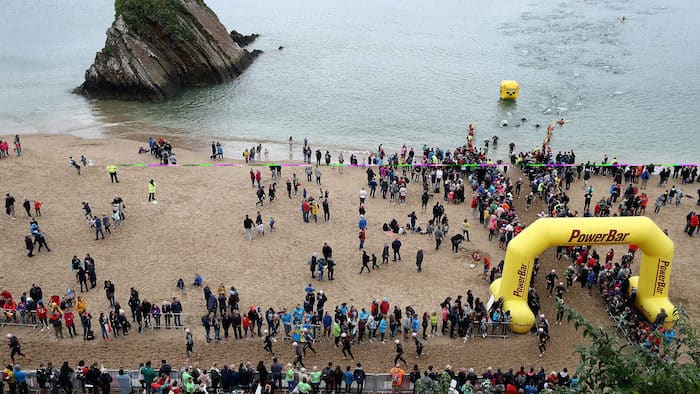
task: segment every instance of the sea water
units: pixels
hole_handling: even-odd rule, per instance
[[[104,43],[105,31],[113,19],[113,0],[38,0],[29,2],[5,1],[0,14],[0,134],[39,132],[93,136],[108,133],[148,135],[175,134],[203,142],[222,141],[229,157],[240,157],[241,150],[259,142],[272,152],[272,158],[286,158],[289,135],[299,144],[306,137],[314,150],[374,151],[379,143],[394,149],[402,144],[452,147],[464,144],[468,123],[477,125],[476,145],[497,134],[500,146],[490,151],[493,157],[506,159],[508,143],[515,142],[517,151],[541,145],[547,125],[560,118],[570,121],[555,130],[551,144],[553,151],[573,149],[581,160],[600,161],[605,153],[623,162],[699,162],[700,142],[697,137],[700,70],[700,3],[693,0],[650,1],[598,0],[546,2],[510,1],[367,1],[272,0],[263,2],[220,0],[207,0],[226,27],[246,34],[256,32],[262,35],[251,47],[265,51],[239,79],[216,87],[189,89],[171,101],[159,104],[92,100],[71,94]],[[501,79],[514,79],[520,83],[520,98],[509,103],[498,100]],[[293,157],[299,158],[299,149],[295,147]]]

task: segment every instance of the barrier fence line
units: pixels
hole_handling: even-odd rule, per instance
[[[381,393],[392,392],[392,382],[390,374],[371,374],[367,373],[363,386],[363,393]],[[124,370],[126,376],[130,376],[132,392],[141,393],[143,389],[139,377],[140,374],[138,370]],[[220,385],[215,389],[208,387],[208,393],[227,393],[236,394],[246,392],[251,393],[255,392],[255,387],[245,386],[234,387],[229,391],[224,391]],[[27,374],[27,382],[29,391],[39,392],[40,388],[38,384],[36,370],[24,370]],[[120,391],[120,387],[117,379],[118,375],[118,370],[107,370],[112,378],[110,385],[111,391]],[[406,375],[401,386],[401,392],[407,393],[413,391],[413,385],[410,381],[408,374],[409,370]],[[77,378],[74,373],[71,379],[71,383],[73,388],[73,392],[82,391],[84,382]],[[171,382],[175,380],[180,381],[180,371],[171,371],[170,376]],[[274,390],[277,392],[284,392],[288,390],[286,384],[283,371],[282,383],[283,387],[279,387]],[[357,383],[353,382],[351,389],[354,394],[358,391]],[[325,382],[321,381],[320,389],[321,393],[327,389]],[[295,384],[299,382],[299,373],[295,373],[294,380]],[[257,381],[258,373],[254,371],[252,381],[253,382]],[[86,392],[90,389],[93,389],[91,385],[85,384]],[[47,390],[51,392],[51,383],[46,383]],[[483,382],[484,378],[481,376],[477,377],[478,382]],[[154,393],[158,393],[158,390],[153,390]],[[443,371],[437,371],[440,375]],[[345,388],[344,382],[341,388]],[[62,390],[58,387],[57,392]],[[339,388],[336,392],[341,392]]]
[[[488,337],[507,338],[511,335],[510,323],[489,321],[484,323],[478,320],[470,321],[470,323],[467,328],[466,337],[471,338],[479,336]],[[150,325],[143,327],[153,330],[159,328],[173,328],[177,329],[184,328],[185,324],[174,325],[174,317],[179,316],[185,318],[191,315],[188,313],[168,314],[160,314],[161,319],[169,315],[169,321],[156,324],[154,316],[149,314]],[[19,322],[11,320],[0,321],[0,328],[7,326],[37,328],[43,326],[42,322],[36,318],[36,322]],[[326,339],[333,338],[333,336],[323,336],[323,325],[309,325],[311,337],[313,343]],[[289,332],[276,331],[282,335],[282,341],[293,340],[293,335],[287,334],[294,334],[294,327],[290,326]],[[455,328],[456,339],[465,337],[459,334],[460,328]],[[369,340],[369,329],[367,329],[365,337]],[[395,336],[400,336],[402,332],[398,329]],[[422,331],[418,330],[417,334],[422,337]],[[440,337],[450,335],[440,333]],[[35,311],[27,312],[36,315]],[[379,337],[376,333],[372,337]],[[62,324],[62,328],[67,327]],[[145,326],[145,318],[143,323]],[[286,331],[286,327],[282,328]]]

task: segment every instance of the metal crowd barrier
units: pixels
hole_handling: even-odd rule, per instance
[[[391,376],[388,374],[366,374],[366,378],[363,386],[363,393],[383,393],[392,392],[392,387]],[[130,377],[132,392],[142,393],[143,389],[139,380],[139,371],[135,370],[125,370],[125,374]],[[219,386],[216,390],[209,388],[208,392],[214,394],[220,394],[229,393],[234,394],[251,393],[255,392],[255,388],[235,388],[228,392],[223,391]],[[27,371],[27,382],[30,391],[38,392],[39,388],[35,369]],[[118,370],[108,370],[112,378],[111,391],[120,391],[120,387],[117,379],[118,375]],[[401,386],[401,393],[413,393],[413,385],[410,381],[408,375],[406,375]],[[73,393],[83,392],[83,383],[73,375],[72,379]],[[172,381],[179,380],[180,375],[179,371],[172,371],[170,375]],[[283,377],[282,383],[284,387],[279,388],[275,388],[275,392],[287,392],[287,387]],[[322,380],[320,387],[320,393],[326,393],[327,389],[325,384]],[[356,394],[358,387],[355,381],[351,386],[351,392]],[[336,389],[337,393],[345,390],[345,385],[343,382],[342,387]],[[295,374],[295,383],[299,382],[299,373]],[[88,384],[85,392],[93,392]],[[478,376],[479,381],[483,380],[482,376]],[[257,373],[254,373],[254,379],[257,379]]]

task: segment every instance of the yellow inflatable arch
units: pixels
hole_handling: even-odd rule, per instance
[[[604,244],[636,244],[643,253],[639,276],[630,278],[630,288],[637,287],[636,308],[652,322],[663,307],[668,314],[666,325],[672,325],[674,318],[674,305],[667,299],[674,251],[674,244],[652,220],[646,217],[616,217],[614,218],[543,218],[536,221],[525,229],[508,244],[502,277],[492,283],[490,290],[495,299],[504,297],[504,310],[510,310],[512,318],[512,331],[518,333],[527,333],[536,320],[527,303],[528,292],[532,271],[534,258],[550,247],[560,246]]]

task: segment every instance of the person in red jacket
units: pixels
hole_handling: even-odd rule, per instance
[[[302,204],[302,208],[303,220],[304,222],[309,223],[309,215],[311,208],[310,203],[306,200],[304,200]]]
[[[37,305],[36,312],[37,318],[40,322],[42,326],[41,332],[42,330],[42,332],[46,329],[48,329],[48,323],[47,319],[48,311],[46,307],[44,306],[43,302],[39,301]]]
[[[688,224],[688,234],[690,238],[696,230],[700,224],[700,218],[697,214],[697,213],[693,212],[690,217]]]
[[[51,324],[54,328],[54,331],[57,339],[63,339],[64,337],[63,335],[62,316],[60,309],[54,308],[49,318]]]
[[[385,296],[379,306],[380,312],[380,313],[382,316],[386,316],[387,315],[389,311],[390,305],[386,297]]]
[[[366,233],[364,228],[360,230],[359,235],[359,250],[363,250],[364,246],[364,243],[366,239]]]
[[[75,316],[72,310],[68,309],[64,314],[64,319],[66,327],[71,338],[73,338],[73,336],[77,336],[74,319],[75,319]]]

